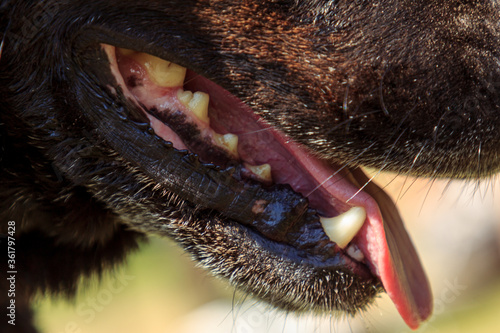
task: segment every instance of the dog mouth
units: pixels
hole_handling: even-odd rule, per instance
[[[196,154],[201,162],[214,165],[217,170],[231,170],[232,177],[242,184],[242,188],[259,187],[268,195],[251,201],[244,209],[237,205],[228,204],[222,208],[214,204],[205,208],[217,210],[224,216],[250,228],[271,241],[292,247],[308,255],[317,255],[321,258],[340,257],[343,265],[359,276],[369,279],[374,276],[379,280],[409,327],[415,328],[431,314],[432,299],[429,285],[417,255],[396,208],[391,199],[358,168],[352,169],[331,164],[317,157],[310,151],[273,127],[235,96],[215,83],[179,65],[142,52],[101,44],[109,60],[111,71],[122,94],[143,112],[155,134],[178,150]]]

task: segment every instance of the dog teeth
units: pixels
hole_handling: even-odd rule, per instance
[[[126,56],[132,56],[137,53],[136,51],[129,49],[122,48],[118,48],[119,52],[123,55]]]
[[[178,93],[178,97],[181,102],[195,114],[197,118],[206,123],[210,122],[209,121],[208,112],[209,99],[209,95],[203,92],[197,92],[193,93],[190,91],[183,91],[181,88]]]
[[[338,216],[330,218],[320,217],[320,221],[327,236],[341,248],[345,248],[362,227],[366,218],[366,210],[362,207],[352,207],[350,210]]]
[[[214,133],[214,140],[216,144],[224,148],[229,151],[229,153],[235,157],[239,157],[237,148],[238,144],[238,136],[230,133],[222,135],[217,133]]]
[[[361,262],[365,259],[364,255],[360,249],[355,244],[351,244],[347,249],[346,251],[349,256],[354,259]]]
[[[145,67],[152,81],[158,85],[162,87],[179,87],[183,86],[184,81],[186,73],[186,68],[176,64],[145,53],[139,53],[132,54],[133,58]]]
[[[247,164],[245,162],[245,167],[249,170],[261,180],[261,181],[272,182],[271,167],[269,164],[256,165],[258,166]]]
[[[193,97],[193,93],[190,91],[189,90],[185,91],[183,89],[179,89],[178,94],[178,98],[187,108],[189,104]]]

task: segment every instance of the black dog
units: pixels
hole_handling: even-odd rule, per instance
[[[8,313],[2,317],[2,331],[31,332],[29,300],[37,292],[72,294],[80,277],[94,274],[121,262],[147,233],[170,236],[212,273],[227,278],[232,285],[286,310],[358,313],[384,288],[409,326],[415,328],[431,314],[432,304],[427,280],[392,201],[359,170],[360,165],[398,173],[434,177],[479,178],[496,174],[500,168],[500,100],[499,7],[494,1],[329,1],[323,0],[215,1],[53,1],[3,0],[0,6],[2,49],[0,58],[1,134],[1,241],[10,247],[0,254],[9,264],[0,271],[0,304]]]

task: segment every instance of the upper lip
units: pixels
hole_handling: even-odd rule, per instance
[[[343,251],[338,248],[327,250],[328,238],[321,229],[316,211],[308,207],[307,201],[324,216],[334,216],[346,211],[352,206],[364,206],[369,197],[355,190],[337,193],[339,188],[353,187],[348,180],[354,176],[346,169],[342,168],[332,173],[330,165],[314,158],[304,149],[269,126],[263,125],[261,119],[256,120],[252,112],[248,109],[239,111],[240,117],[245,118],[245,132],[240,133],[233,116],[231,121],[223,123],[226,131],[234,131],[240,138],[239,150],[245,150],[249,140],[264,150],[254,155],[254,150],[245,154],[253,163],[262,156],[271,154],[271,161],[264,161],[272,164],[274,176],[278,183],[284,181],[278,177],[285,171],[274,172],[277,165],[279,169],[288,163],[292,163],[288,168],[294,177],[289,176],[284,178],[295,183],[295,191],[290,188],[279,186],[261,188],[258,184],[248,184],[246,192],[251,188],[260,188],[246,205],[251,208],[256,203],[262,206],[263,212],[255,213],[248,211],[241,215],[241,205],[233,205],[222,207],[215,204],[209,208],[219,207],[222,214],[243,224],[250,225],[268,238],[276,241],[285,242],[308,251],[312,250],[301,244],[305,239],[294,234],[311,234],[307,238],[314,238],[316,243],[314,251],[332,254]],[[160,124],[149,115],[150,111],[157,118],[167,123],[175,133],[159,134],[167,141],[191,140],[192,135],[198,135],[189,131],[179,139],[173,138],[179,130],[184,131],[186,120],[180,119],[181,125],[175,128],[170,116],[165,117],[163,111],[151,106],[143,100],[152,99],[156,104],[157,97],[146,97],[143,93],[139,93],[142,97],[138,103],[153,123],[151,125],[157,133],[164,131]],[[118,72],[118,65],[114,63],[115,47],[104,46],[111,60],[114,75],[128,99],[136,100]],[[217,87],[204,78],[196,76],[196,81],[202,81],[197,85],[193,85],[194,79],[186,79],[193,91],[200,87],[211,96],[217,95]],[[217,102],[225,113],[231,113],[237,103],[222,93]],[[281,149],[279,153],[266,153],[265,150],[273,147]],[[302,229],[305,224],[310,226],[315,225],[315,229]],[[135,85],[130,89],[139,89],[147,83],[141,82],[139,88]],[[302,171],[313,168],[314,174]],[[301,195],[294,192],[301,192],[308,200],[303,199]],[[278,216],[270,211],[282,211]],[[151,91],[157,88],[151,87],[146,90]],[[220,127],[221,119],[215,127]],[[243,105],[238,109],[247,109]],[[174,110],[173,115],[180,113]],[[194,121],[199,122],[195,115]],[[166,97],[170,100],[176,97]],[[210,155],[205,158],[214,158]],[[138,71],[133,69],[133,74]],[[271,219],[267,214],[272,214]],[[319,235],[312,236],[315,232]],[[289,159],[294,158],[293,163]],[[180,143],[184,150],[184,145]]]

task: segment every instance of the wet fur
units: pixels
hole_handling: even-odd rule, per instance
[[[4,47],[0,61],[1,130],[0,231],[6,234],[6,221],[16,220],[17,320],[29,333],[29,299],[36,292],[73,294],[80,276],[88,276],[122,262],[129,251],[136,249],[146,232],[171,236],[213,273],[228,278],[235,285],[285,308],[302,310],[318,308],[313,304],[319,297],[326,307],[355,313],[379,290],[350,276],[317,268],[309,270],[286,260],[276,267],[272,251],[248,256],[261,240],[232,222],[168,191],[145,171],[152,164],[136,165],[119,150],[132,140],[162,156],[165,145],[141,124],[121,121],[112,115],[117,107],[91,67],[101,55],[91,42],[111,42],[162,56],[205,75],[238,96],[265,119],[330,162],[352,166],[361,165],[407,174],[476,178],[495,174],[500,167],[500,127],[499,5],[488,1],[379,1],[338,1],[310,0],[297,3],[285,1],[212,1],[209,7],[205,2],[175,1],[74,1],[60,2],[1,1],[0,26]],[[317,287],[320,280],[336,279],[341,287],[355,285],[357,293],[340,294]],[[284,281],[293,281],[296,288],[286,297],[273,293]],[[0,306],[5,309],[6,278],[3,267],[0,272]],[[259,280],[261,267],[275,267],[266,281]],[[112,124],[114,135],[106,134],[103,127]],[[249,252],[237,251],[248,246]]]

